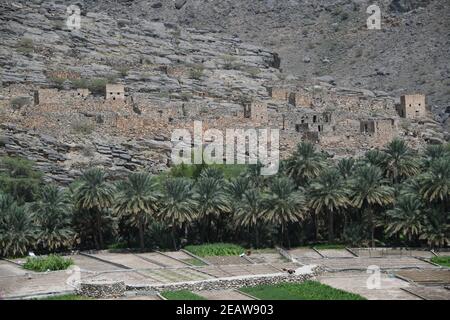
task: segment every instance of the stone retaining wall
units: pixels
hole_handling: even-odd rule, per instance
[[[100,283],[93,282],[89,282],[81,283],[78,292],[78,294],[89,297],[97,298],[118,297],[125,295],[126,287],[125,282],[122,281],[118,282],[98,282]]]
[[[142,286],[127,286],[127,290],[154,290],[158,292],[166,291],[183,290],[195,291],[208,290],[238,289],[246,286],[267,285],[271,285],[283,282],[298,283],[314,278],[317,274],[319,269],[315,269],[313,273],[309,274],[293,275],[282,273],[267,275],[225,278],[196,281],[169,284]]]

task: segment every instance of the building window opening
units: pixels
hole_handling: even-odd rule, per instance
[[[317,121],[317,116],[313,116],[313,123],[316,123]]]

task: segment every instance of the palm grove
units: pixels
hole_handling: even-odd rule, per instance
[[[259,165],[242,166],[237,170],[228,166],[177,166],[167,173],[154,176],[144,172],[132,173],[124,180],[115,180],[100,168],[86,170],[79,179],[66,188],[42,182],[41,173],[34,171],[32,163],[26,160],[6,157],[1,159],[0,188],[0,254],[6,256],[20,256],[32,249],[42,253],[74,249],[139,247],[144,248],[179,248],[187,244],[214,242],[234,242],[248,247],[289,246],[320,242],[339,243],[356,246],[397,245],[441,247],[449,245],[450,191],[450,145],[430,145],[420,153],[414,152],[401,140],[394,140],[381,150],[370,150],[363,157],[334,160],[319,152],[310,143],[300,143],[291,157],[282,162],[279,175],[269,177],[260,176]]]

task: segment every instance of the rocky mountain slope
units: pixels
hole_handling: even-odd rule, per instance
[[[263,0],[253,1],[231,0],[214,1],[206,0],[180,0],[172,1],[150,0],[137,0],[133,1],[86,1],[82,3],[86,10],[94,9],[110,13],[119,19],[137,17],[153,21],[177,23],[183,26],[203,28],[226,34],[237,35],[245,41],[272,49],[280,55],[282,68],[286,74],[290,74],[303,78],[327,75],[333,76],[339,85],[364,87],[374,90],[382,90],[398,96],[403,93],[417,91],[425,93],[429,98],[429,104],[444,107],[448,105],[450,97],[450,66],[448,62],[450,57],[450,6],[447,0],[387,0],[375,1],[381,8],[381,30],[367,30],[366,21],[369,16],[366,12],[367,7],[375,2],[367,0]]]
[[[422,92],[428,95],[428,104],[442,109],[448,105],[449,58],[448,23],[441,15],[448,9],[439,1],[382,1],[383,27],[380,31],[366,30],[365,1],[205,1],[195,0],[157,1],[66,1],[18,0],[0,2],[0,155],[20,155],[34,160],[50,179],[66,183],[78,175],[84,168],[96,165],[104,166],[118,173],[125,173],[143,167],[155,172],[167,168],[171,148],[169,130],[183,121],[204,118],[221,126],[225,113],[233,125],[249,117],[240,114],[249,101],[265,101],[268,105],[269,119],[278,127],[285,122],[282,109],[293,110],[289,101],[273,101],[268,89],[273,86],[309,83],[303,98],[317,100],[321,92],[342,98],[327,100],[314,110],[298,110],[312,113],[334,111],[342,123],[353,123],[356,135],[360,136],[360,117],[398,116],[392,107],[379,113],[368,110],[357,110],[360,114],[344,111],[347,101],[359,101],[356,105],[378,104],[384,101],[389,105],[403,93]],[[426,142],[441,143],[447,135],[440,133],[439,123],[431,119],[424,121],[401,121],[399,133],[419,146]],[[104,100],[105,83],[123,84],[126,89],[127,102],[122,106]],[[81,30],[67,29],[67,5],[76,4],[81,8]],[[357,147],[336,148],[332,139],[328,142],[337,154],[356,154],[375,145],[365,142]],[[41,88],[59,88],[61,92],[43,92],[41,96],[56,95],[49,103],[36,103],[33,98],[36,90]],[[91,90],[92,95],[82,103],[74,89],[87,87]],[[295,144],[301,137],[293,128],[288,136],[289,144]],[[444,122],[450,114],[447,107],[437,119]],[[345,125],[336,131],[329,123],[329,135],[346,129]],[[127,130],[118,129],[118,119]],[[164,114],[164,121],[154,121]]]
[[[94,165],[101,165],[119,173],[143,167],[153,171],[165,170],[170,154],[170,137],[163,122],[157,123],[150,134],[143,135],[108,131],[108,126],[98,124],[94,130],[89,121],[96,118],[89,110],[90,105],[73,99],[55,98],[47,110],[37,107],[33,98],[36,90],[42,88],[58,88],[64,94],[76,88],[88,87],[93,94],[92,105],[102,106],[106,83],[121,83],[126,89],[126,94],[132,103],[116,108],[115,118],[119,113],[130,111],[130,116],[153,111],[145,110],[155,108],[169,109],[171,103],[186,103],[190,106],[214,109],[223,107],[229,110],[240,109],[243,99],[269,96],[265,84],[279,79],[278,58],[273,52],[244,42],[237,37],[193,28],[180,28],[175,24],[151,21],[146,19],[122,16],[119,20],[112,13],[83,7],[80,30],[68,30],[66,23],[68,2],[56,1],[14,1],[0,3],[0,121],[0,155],[19,155],[35,161],[40,169],[47,173],[47,177],[64,183],[78,175],[82,169]],[[102,115],[112,114],[107,109]],[[139,131],[139,124],[132,131]]]

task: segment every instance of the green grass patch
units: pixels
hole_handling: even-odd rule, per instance
[[[69,266],[73,265],[73,260],[69,258],[65,258],[57,255],[50,255],[45,257],[28,257],[23,267],[26,269],[35,271],[40,272],[51,271],[64,270],[68,268]]]
[[[198,295],[187,290],[180,290],[178,291],[166,291],[161,293],[161,295],[165,298],[169,300],[208,300]]]
[[[274,285],[263,285],[251,287],[246,287],[239,289],[243,292],[263,300],[366,300],[362,296],[337,289],[331,287],[320,283],[316,281],[306,281],[302,283],[282,283]]]
[[[323,243],[325,244],[319,244],[311,246],[318,250],[323,249],[345,249],[346,245],[342,244],[329,244]]]
[[[65,294],[67,295],[63,295],[51,296],[39,299],[37,300],[90,300],[94,299],[86,296],[85,296],[73,294]]]
[[[196,255],[201,257],[212,256],[233,256],[242,254],[245,250],[244,248],[238,245],[226,243],[212,243],[214,244],[194,245],[190,245],[185,247],[185,251],[186,250]]]
[[[439,257],[434,257],[430,260],[434,263],[441,265],[441,266],[450,267],[450,256],[437,256]]]

